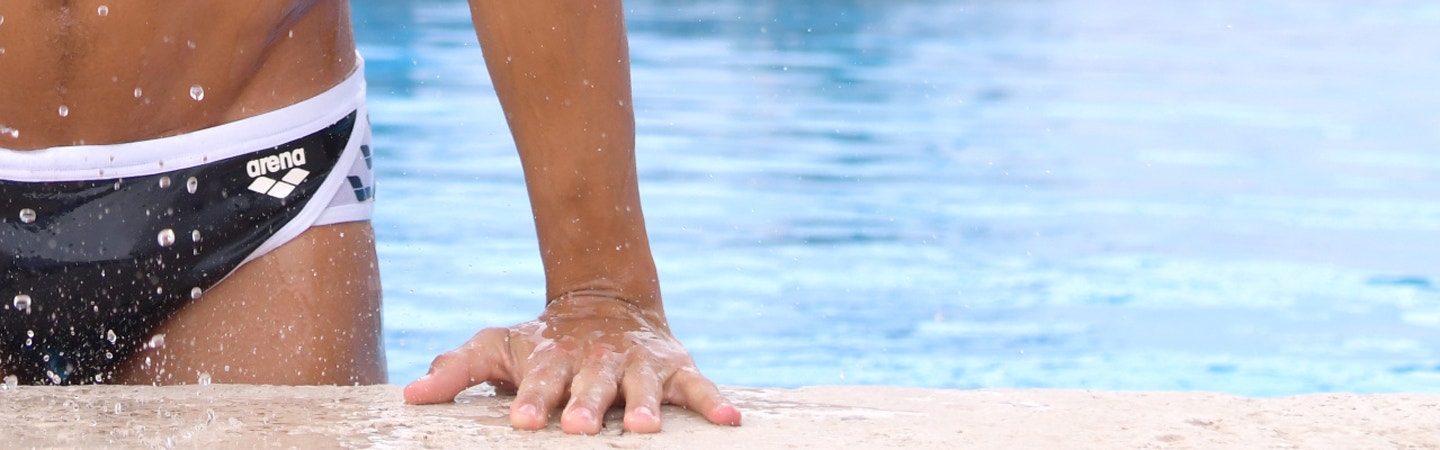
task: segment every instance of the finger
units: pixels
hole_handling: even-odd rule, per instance
[[[671,377],[671,396],[667,400],[673,403],[701,413],[711,423],[722,425],[739,426],[741,422],[741,414],[719,391],[714,383],[702,375],[693,366],[678,371]]]
[[[604,413],[615,400],[618,389],[615,358],[610,350],[601,350],[602,354],[587,359],[586,364],[576,375],[571,384],[569,404],[561,416],[561,427],[564,432],[572,434],[598,434],[603,424]]]
[[[517,395],[511,406],[510,417],[513,428],[525,430],[541,430],[548,424],[549,414],[560,402],[567,390],[567,385],[572,376],[572,371],[568,365],[557,362],[553,359],[535,355],[541,362],[531,367],[520,384]]]
[[[638,366],[626,371],[621,381],[622,389],[626,404],[626,410],[624,416],[624,429],[629,432],[644,433],[655,433],[661,431],[660,405],[661,391],[661,379],[649,366]]]
[[[488,380],[504,381],[509,379],[509,362],[507,349],[508,330],[500,328],[491,328],[482,331],[460,348],[438,356],[433,362],[427,374],[411,383],[404,390],[405,402],[412,404],[429,404],[453,401],[456,395],[467,388]]]

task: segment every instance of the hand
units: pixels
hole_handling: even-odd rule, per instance
[[[689,354],[671,334],[662,315],[616,299],[584,294],[566,296],[550,303],[539,319],[506,328],[485,328],[460,348],[436,357],[428,374],[405,387],[405,400],[412,405],[451,402],[460,391],[485,381],[498,387],[519,387],[509,414],[513,428],[536,431],[547,426],[549,413],[569,397],[560,419],[565,433],[597,434],[600,430],[605,411],[619,399],[625,404],[624,429],[631,432],[650,433],[661,431],[659,408],[662,401],[696,411],[715,424],[739,426],[741,414],[695,366]]]

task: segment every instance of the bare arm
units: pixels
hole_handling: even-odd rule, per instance
[[[547,281],[547,309],[537,320],[503,329],[485,329],[463,347],[437,358],[429,374],[406,388],[406,399],[414,404],[449,401],[463,388],[484,381],[519,387],[511,412],[512,425],[525,429],[544,428],[549,412],[570,396],[560,420],[565,432],[598,433],[605,409],[618,400],[626,404],[625,427],[633,431],[652,432],[660,430],[659,403],[676,403],[703,414],[713,423],[739,425],[740,414],[698,370],[668,328],[641,211],[634,158],[634,119],[631,99],[628,55],[621,0],[471,0],[472,15],[485,57],[521,157],[537,229]]]
[[[522,158],[547,276],[547,297],[553,300],[570,293],[589,291],[614,296],[655,311],[660,312],[659,290],[642,215],[634,159],[635,138],[627,45],[620,1],[510,1],[474,0],[471,7],[490,71]]]

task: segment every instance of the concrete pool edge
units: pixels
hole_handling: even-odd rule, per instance
[[[1249,398],[1204,392],[1130,392],[1062,390],[951,390],[881,387],[809,387],[791,390],[724,387],[745,415],[745,424],[738,428],[712,426],[688,411],[668,406],[664,412],[665,432],[653,435],[620,434],[618,416],[610,415],[600,436],[566,436],[553,425],[545,432],[512,431],[505,416],[510,398],[467,394],[454,404],[419,406],[402,404],[399,386],[339,387],[292,387],[215,385],[164,387],[132,386],[61,387],[19,387],[0,391],[0,432],[7,448],[129,447],[470,448],[916,448],[1440,448],[1440,394],[1321,394],[1276,398]]]

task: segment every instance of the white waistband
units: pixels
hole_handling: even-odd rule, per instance
[[[357,58],[357,68],[352,75],[334,87],[316,96],[277,110],[217,126],[175,136],[120,144],[67,146],[22,151],[0,148],[0,179],[27,182],[96,180],[147,175],[196,166],[208,162],[242,155],[293,141],[335,122],[363,106],[366,86],[362,62]]]

